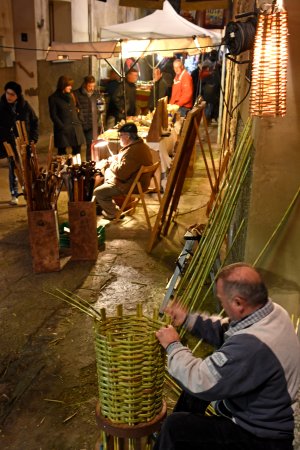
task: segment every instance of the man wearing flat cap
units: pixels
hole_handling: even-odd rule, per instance
[[[153,164],[151,150],[138,135],[135,123],[127,123],[119,128],[119,132],[120,142],[122,147],[120,152],[116,155],[107,159],[104,166],[105,172],[105,180],[103,184],[95,188],[94,195],[96,201],[102,211],[102,215],[109,220],[113,220],[116,216],[118,209],[112,197],[127,194],[141,166],[149,166]],[[150,182],[150,175],[146,174],[141,181],[143,189],[147,189]]]

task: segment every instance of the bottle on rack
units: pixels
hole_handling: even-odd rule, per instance
[[[106,106],[104,97],[101,93],[97,99],[97,108],[100,113],[104,113],[106,108],[104,107]]]

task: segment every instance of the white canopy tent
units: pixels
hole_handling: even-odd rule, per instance
[[[105,27],[101,29],[101,39],[108,39],[112,40],[117,39],[157,39],[185,37],[191,37],[195,36],[217,38],[216,33],[196,25],[187,20],[178,14],[176,12],[167,0],[165,0],[163,6],[163,10],[157,10],[153,13],[147,16],[137,20]]]
[[[99,59],[108,59],[121,53],[123,58],[131,57],[138,58],[144,55],[149,54],[158,53],[165,57],[172,57],[175,53],[186,52],[191,55],[199,54],[203,48],[206,52],[211,45],[220,45],[221,37],[216,32],[200,27],[179,16],[167,0],[165,0],[163,6],[163,10],[157,10],[153,13],[143,18],[125,23],[108,26],[101,29],[101,42],[63,43],[53,42],[48,50],[46,60],[50,61],[66,59],[72,60],[94,55]]]
[[[174,52],[186,51],[190,54],[196,54],[200,52],[202,48],[212,46],[220,43],[220,37],[214,32],[195,25],[176,13],[176,12],[167,0],[165,0],[163,6],[163,10],[157,10],[153,13],[143,18],[125,23],[108,26],[101,29],[101,40],[122,40],[122,50],[124,54],[137,57],[142,54],[160,53],[164,56],[173,56]],[[135,51],[135,55],[131,54]]]

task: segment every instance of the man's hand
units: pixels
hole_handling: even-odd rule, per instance
[[[186,319],[187,315],[187,310],[178,303],[176,302],[175,302],[165,309],[165,313],[169,315],[172,319],[172,324],[175,326],[179,326],[183,324]]]
[[[167,348],[169,344],[176,341],[180,341],[180,339],[179,335],[175,329],[172,325],[168,325],[167,327],[163,327],[159,330],[156,332],[156,336],[160,343],[165,349]]]
[[[108,167],[109,165],[109,163],[107,159],[103,159],[101,160],[96,162],[96,168],[100,170],[101,171]]]
[[[117,161],[118,156],[116,155],[110,155],[112,156],[108,157],[108,160],[107,160],[109,164],[113,163],[113,162]]]

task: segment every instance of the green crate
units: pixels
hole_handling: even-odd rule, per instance
[[[59,243],[61,248],[69,248],[70,246],[70,234],[64,231],[64,227],[69,228],[69,224],[68,222],[64,222],[59,225]],[[97,232],[98,244],[102,246],[105,242],[105,226],[101,226],[97,227]]]
[[[70,246],[70,233],[68,233],[63,229],[66,228],[64,227],[69,228],[69,224],[68,222],[64,222],[59,225],[59,244],[61,248],[69,248]]]
[[[105,226],[101,226],[97,227],[97,234],[98,240],[98,244],[104,244],[105,242]]]

